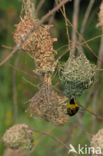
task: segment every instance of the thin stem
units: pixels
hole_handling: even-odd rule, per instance
[[[83,34],[85,30],[86,24],[88,20],[91,10],[95,1],[96,0],[90,0],[89,3],[89,4],[86,10],[83,20],[80,33]]]
[[[93,112],[89,110],[83,106],[79,104],[81,108],[82,108],[88,112],[88,113],[92,115],[97,119],[101,121],[103,121],[103,117],[100,116]]]
[[[73,24],[72,37],[72,49],[70,55],[74,56],[75,54],[76,45],[77,41],[77,36],[76,32],[78,31],[78,20],[79,10],[80,0],[76,0],[74,1],[74,5],[73,18]]]
[[[68,152],[69,149],[68,146],[62,141],[57,137],[49,133],[38,130],[34,129],[34,132],[37,132],[43,135],[49,136],[50,137],[54,140],[60,144],[62,144]]]
[[[76,32],[80,38],[81,37],[83,40],[83,42],[78,44],[82,45],[80,46],[84,46],[85,45],[96,58],[97,58],[97,57],[94,51],[88,44],[88,42],[92,40],[93,39],[86,41],[85,39],[77,30]],[[73,24],[69,21],[71,20],[67,19],[69,25],[74,29]]]
[[[98,98],[99,88],[97,88],[93,97],[92,102],[93,107],[93,111],[96,115],[97,105],[98,100],[97,102],[98,99],[96,98]],[[96,127],[96,123],[95,118],[96,117],[92,116],[92,131],[94,131]],[[97,87],[98,87],[98,86],[97,85]]]
[[[12,83],[13,87],[13,109],[14,119],[14,123],[16,121],[18,113],[18,104],[17,91],[16,80],[16,76],[17,72],[13,67],[13,73],[12,78],[13,76],[12,80],[13,79]],[[14,63],[14,66],[17,67],[19,62],[18,63],[19,59],[19,56],[17,56]]]
[[[44,23],[47,19],[57,11],[65,4],[69,1],[71,0],[62,0],[61,2],[50,11],[44,16],[42,18],[40,21],[40,24]]]
[[[37,17],[40,10],[45,2],[45,0],[40,0],[40,1],[35,12],[36,12]]]
[[[20,45],[16,45],[12,51],[11,51],[9,55],[0,62],[0,66],[4,65],[8,60],[12,58],[12,57],[17,51],[18,50],[20,49]]]
[[[103,35],[101,37],[100,47],[99,51],[98,62],[97,63],[99,67],[103,67]],[[102,32],[103,33],[103,29]]]
[[[67,20],[69,18],[67,18],[65,6],[63,4],[63,9],[61,9],[60,8],[61,12],[63,12],[63,14],[65,22],[66,30],[68,42],[68,47],[69,49],[70,42],[70,38],[69,31],[68,27],[69,27]],[[59,1],[60,1],[61,0],[59,0]]]

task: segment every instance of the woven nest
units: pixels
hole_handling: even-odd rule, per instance
[[[55,60],[54,55],[53,42],[57,39],[52,38],[50,34],[50,26],[48,25],[39,25],[39,21],[35,19],[29,18],[25,16],[23,19],[21,19],[20,23],[16,25],[16,30],[14,34],[14,39],[16,43],[16,44],[20,44],[21,41],[25,39],[25,37],[30,31],[34,27],[35,27],[35,31],[29,35],[28,39],[22,44],[21,49],[22,49],[30,54],[35,61],[37,65],[38,70],[40,70],[46,72],[50,71],[54,71],[55,67]]]
[[[6,149],[3,156],[29,156],[29,155],[26,151],[22,150],[14,150],[9,148],[7,149]]]
[[[5,145],[9,148],[14,149],[18,149],[31,150],[33,146],[33,133],[31,129],[25,124],[17,124],[13,126],[7,130],[3,136],[3,141]]]
[[[64,93],[67,97],[72,98],[79,96],[88,88],[93,84],[96,71],[96,66],[92,64],[90,64],[86,57],[82,54],[81,53],[78,57],[72,58],[74,57],[69,57],[69,58],[65,64],[62,71],[61,81],[62,81],[64,89]]]
[[[48,86],[48,84],[44,83],[40,89],[34,96],[30,101],[29,99],[30,104],[28,110],[30,112],[31,116],[35,116],[40,117],[55,124],[56,125],[64,124],[64,123],[68,121],[68,117],[66,113],[67,112],[66,108],[66,104],[65,101],[68,100],[64,97],[57,94],[52,87],[53,86]]]
[[[95,153],[92,153],[92,156],[102,156],[103,154],[103,129],[100,129],[96,134],[92,136],[91,143],[91,147],[92,147],[96,150],[92,151]],[[101,151],[101,154],[99,154],[97,153],[98,147]]]

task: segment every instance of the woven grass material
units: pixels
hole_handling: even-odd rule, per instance
[[[66,102],[64,102],[68,99],[66,97],[59,95],[58,94],[53,88],[51,85],[51,81],[50,78],[48,82],[46,81],[47,77],[44,82],[39,91],[29,100],[30,104],[28,110],[30,112],[31,116],[36,116],[44,119],[45,120],[46,120],[56,125],[58,125],[66,123],[68,120],[68,115],[65,113],[67,112],[66,107]]]
[[[93,83],[95,78],[94,78],[95,76],[96,66],[92,64],[91,65],[87,59],[84,54],[78,54],[80,55],[74,58],[75,57],[69,57],[69,58],[65,64],[62,71],[62,75],[61,80],[63,84],[64,90],[64,94],[71,99],[72,98],[74,98],[81,95],[85,90],[86,89],[88,89]]]
[[[31,18],[30,18],[27,16],[25,16],[16,26],[16,30],[14,34],[14,39],[17,45],[18,44],[23,40],[24,40],[25,36],[29,33],[31,29],[35,26],[35,30],[29,37],[22,46],[21,49],[22,49],[29,53],[35,61],[38,69],[40,72],[40,70],[44,72],[53,71],[54,71],[55,67],[55,60],[54,55],[53,42],[57,40],[53,38],[52,39],[50,32],[50,27],[52,26],[46,25],[39,25],[39,21],[35,19]]]
[[[98,155],[102,156],[103,154],[103,129],[100,129],[96,134],[92,136],[91,143],[91,147],[94,147],[95,150],[93,154],[91,155],[94,156],[100,156]],[[98,146],[101,150],[101,154],[96,154],[96,150],[98,150]]]
[[[30,156],[26,151],[22,150],[16,150],[8,148],[9,149],[6,149],[3,156]]]
[[[18,149],[31,150],[33,146],[33,133],[31,129],[30,127],[29,129],[29,126],[25,124],[17,124],[13,126],[6,131],[3,136],[3,141],[5,145],[9,148],[14,149]]]

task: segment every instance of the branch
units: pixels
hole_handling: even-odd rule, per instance
[[[100,68],[103,67],[103,35],[101,37],[101,41],[100,46],[98,59],[98,63],[97,63]],[[103,33],[103,29],[102,32]]]
[[[73,25],[72,38],[72,49],[70,54],[73,56],[75,55],[75,51],[76,47],[77,37],[76,33],[78,29],[78,20],[79,10],[79,6],[80,0],[76,0],[74,1],[74,5],[73,18]]]
[[[12,88],[13,102],[13,114],[14,118],[13,118],[15,123],[16,119],[17,121],[18,111],[18,100],[17,96],[18,98],[17,91],[16,79],[17,77],[16,78],[17,70],[16,72],[15,68],[13,68],[12,79]],[[13,66],[14,65],[16,67],[18,66],[19,60],[19,55],[16,56]]]
[[[57,11],[65,4],[69,1],[72,1],[70,0],[62,0],[57,6],[50,11],[44,16],[43,17],[40,21],[40,24],[44,23],[47,19]]]
[[[36,11],[35,10],[37,17],[40,10],[45,2],[45,0],[41,0],[38,5]]]
[[[80,33],[83,34],[85,29],[86,25],[88,19],[92,8],[95,1],[96,0],[90,0],[89,4],[86,10],[82,24]]]
[[[4,65],[16,52],[16,51],[20,49],[20,46],[18,45],[16,46],[15,46],[13,50],[11,52],[4,60],[0,62],[0,66]]]

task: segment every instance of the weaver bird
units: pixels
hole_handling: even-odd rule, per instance
[[[78,112],[79,108],[79,106],[75,101],[73,97],[71,100],[70,98],[69,104],[68,102],[66,106],[67,108],[67,113],[69,116],[73,116],[74,115]]]

